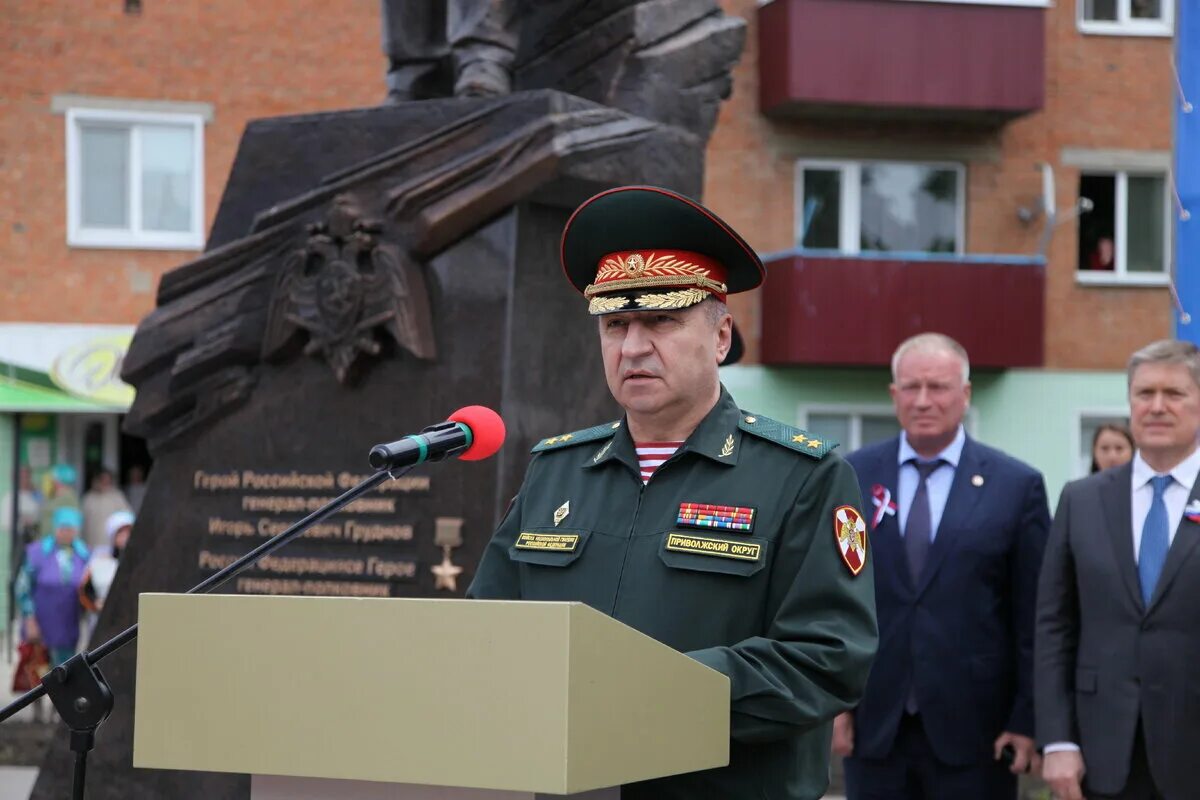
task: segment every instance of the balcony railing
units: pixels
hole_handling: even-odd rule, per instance
[[[1045,76],[1045,8],[1029,4],[990,4],[893,0],[774,0],[758,10],[760,109],[771,117],[838,116],[842,117],[955,119],[996,124],[1043,108]]]
[[[972,364],[982,367],[1031,367],[1043,364],[1045,264],[1039,259],[1003,256],[948,256],[871,254],[856,256],[799,252],[767,256],[767,278],[762,297],[762,363],[773,365],[886,366],[900,341],[919,332],[942,332],[959,341],[970,353]]]

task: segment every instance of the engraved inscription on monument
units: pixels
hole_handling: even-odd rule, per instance
[[[402,508],[402,500],[408,495],[429,493],[431,479],[426,475],[406,475],[385,484],[376,492],[363,496],[331,518],[312,526],[292,547],[260,559],[255,566],[233,580],[232,587],[237,593],[389,597],[409,594],[398,585],[416,582],[419,565],[414,539],[423,526]],[[275,536],[368,476],[346,470],[318,472],[196,469],[192,477],[193,500],[210,511],[197,558],[197,567],[207,575],[223,568],[266,539]]]

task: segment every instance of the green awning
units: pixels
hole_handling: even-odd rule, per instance
[[[63,413],[122,413],[127,409],[87,401],[54,388],[45,387],[9,376],[0,374],[0,413],[22,412]]]

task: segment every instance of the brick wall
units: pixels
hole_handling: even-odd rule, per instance
[[[774,122],[758,114],[757,7],[755,0],[722,0],[727,13],[742,15],[748,22],[747,51],[735,71],[734,95],[724,106],[709,148],[704,200],[763,253],[792,248],[794,160],[805,155],[827,157],[839,141],[851,157],[874,149],[876,157],[931,158],[960,161],[967,165],[966,252],[1034,255],[1042,236],[1042,222],[1021,223],[1017,208],[1032,205],[1041,194],[1040,160],[1054,165],[1059,209],[1071,208],[1077,200],[1079,171],[1060,164],[1063,147],[1170,151],[1173,87],[1170,67],[1171,39],[1082,35],[1075,26],[1076,0],[1062,0],[1046,10],[1047,62],[1046,109],[988,131],[946,123],[865,122],[848,119]],[[1131,352],[1145,342],[1171,334],[1170,299],[1168,289],[1076,286],[1077,227],[1072,220],[1057,227],[1049,249],[1046,313],[1046,367],[1120,369]],[[756,360],[759,349],[759,299],[751,294],[732,298],[732,308],[748,341],[749,361]]]
[[[215,117],[205,130],[205,214],[211,223],[245,123],[252,118],[375,104],[384,95],[378,0],[347,0],[334,4],[308,0],[144,0],[140,15],[124,14],[122,0],[0,0],[0,43],[7,68],[0,73],[0,315],[4,320],[133,323],[153,307],[153,292],[161,273],[196,256],[193,252],[87,249],[66,247],[64,116],[50,112],[53,95],[68,94],[211,103]],[[1059,163],[1063,147],[1169,151],[1172,93],[1169,38],[1082,36],[1075,27],[1075,0],[1062,0],[1047,10],[1046,109],[995,130],[939,124],[844,121],[772,122],[757,113],[757,3],[753,0],[722,0],[727,12],[745,17],[749,26],[745,55],[735,70],[734,94],[724,106],[710,144],[704,199],[763,253],[792,247],[794,160],[807,155],[828,156],[839,142],[856,152],[877,148],[880,155],[961,160],[968,166],[966,245],[968,252],[1034,253],[1041,235],[1041,225],[1020,223],[1015,209],[1035,202],[1042,186],[1034,165],[1044,159],[1056,167],[1059,208],[1070,208],[1077,199],[1078,171]],[[1077,227],[1072,221],[1058,227],[1049,249],[1046,314],[1046,366],[1116,369],[1140,343],[1171,334],[1170,301],[1167,289],[1077,286],[1075,279]],[[731,298],[753,362],[759,347],[759,299],[753,294]]]
[[[0,317],[6,321],[134,323],[153,307],[154,291],[161,273],[195,257],[195,252],[69,248],[66,243],[65,116],[51,112],[51,97],[61,94],[210,103],[215,115],[205,130],[205,231],[214,216],[245,123],[252,118],[375,104],[384,96],[385,60],[381,53],[378,0],[148,0],[139,15],[124,14],[124,0],[0,0],[0,51],[4,66],[0,75]]]

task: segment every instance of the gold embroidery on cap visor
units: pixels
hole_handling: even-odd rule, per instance
[[[629,297],[617,296],[607,296],[605,297],[592,297],[589,303],[589,313],[593,315],[597,315],[609,313],[623,309],[629,304]]]
[[[626,296],[613,296],[593,297],[589,302],[589,313],[593,315],[606,314],[626,310],[637,311],[682,309],[698,304],[711,295],[702,289],[682,289],[668,292],[643,294],[632,298],[633,308],[627,308],[632,300]]]
[[[710,294],[700,289],[684,289],[665,293],[646,294],[636,297],[635,301],[640,308],[652,310],[686,308],[703,301]]]
[[[727,294],[727,287],[725,283],[712,279],[710,270],[692,262],[681,259],[670,253],[660,254],[650,253],[645,256],[639,253],[633,253],[626,256],[610,256],[603,261],[598,271],[594,282],[585,287],[584,294],[589,299],[602,292],[606,293],[634,289],[693,286],[720,294]]]

